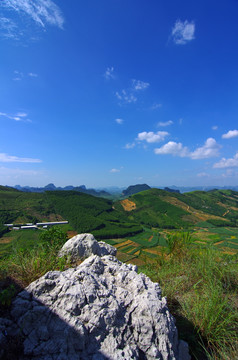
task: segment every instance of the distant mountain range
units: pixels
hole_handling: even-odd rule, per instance
[[[110,195],[109,193],[103,190],[97,191],[94,189],[87,189],[85,185],[78,186],[74,187],[75,186],[70,185],[63,187],[56,187],[52,182],[44,187],[33,187],[27,186],[23,187],[19,185],[15,185],[14,188],[20,191],[27,192],[42,193],[46,191],[67,191],[71,190],[80,192],[99,197],[109,197]]]
[[[114,186],[99,188],[94,189],[92,188],[87,189],[85,185],[76,186],[68,185],[64,187],[57,187],[52,183],[51,183],[43,187],[36,187],[15,185],[14,187],[8,187],[10,188],[14,188],[20,191],[27,192],[31,192],[42,193],[46,191],[64,190],[65,191],[73,190],[99,197],[110,198],[120,198],[120,196],[130,196],[139,192],[153,188],[156,188],[164,190],[168,192],[183,193],[194,191],[201,191],[224,190],[229,190],[238,191],[238,186],[202,186],[177,186],[173,185],[168,187],[152,186],[145,184],[141,184],[131,185],[126,188]]]

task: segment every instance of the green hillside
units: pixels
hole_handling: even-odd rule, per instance
[[[8,189],[3,187],[0,191],[0,229],[7,230],[1,226],[5,223],[24,224],[22,223],[31,222],[68,220],[72,228],[79,233],[87,232],[91,232],[98,238],[121,237],[142,231],[142,227],[127,219],[125,215],[113,209],[113,205],[112,201],[101,198],[97,198],[93,196],[75,191],[50,191],[43,193],[27,193]]]
[[[116,203],[115,208],[126,214],[129,220],[133,221],[153,227],[166,228],[170,229],[174,228],[190,228],[205,222],[205,226],[209,225],[220,226],[237,226],[238,212],[238,193],[230,190],[214,190],[209,192],[197,191],[182,194],[178,193],[173,193],[158,189],[150,189],[131,196],[129,198]]]

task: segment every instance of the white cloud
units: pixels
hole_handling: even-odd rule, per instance
[[[116,92],[115,94],[118,99],[119,100],[123,103],[127,103],[128,104],[137,102],[137,96],[140,91],[144,90],[149,87],[150,84],[142,81],[133,79],[132,82],[132,86],[129,88],[128,89],[124,89],[120,92]]]
[[[229,130],[227,133],[222,135],[222,138],[227,139],[233,138],[238,136],[238,130]]]
[[[169,126],[173,124],[173,121],[171,120],[164,122],[160,122],[159,121],[158,126],[163,127]]]
[[[220,146],[221,145],[217,144],[216,140],[212,138],[208,138],[205,143],[204,146],[198,148],[193,152],[188,155],[193,159],[201,159],[214,157],[219,156],[219,152]]]
[[[109,171],[112,173],[116,173],[120,172],[120,170],[115,168],[113,168]]]
[[[11,10],[13,10],[20,14],[28,15],[32,20],[36,23],[42,27],[45,28],[46,25],[53,25],[60,28],[63,28],[64,19],[60,10],[58,6],[51,0],[5,0],[2,6]]]
[[[208,138],[205,143],[204,146],[197,148],[195,151],[191,152],[187,149],[189,148],[183,146],[182,143],[178,143],[171,141],[161,147],[154,150],[155,154],[171,154],[175,156],[186,157],[188,157],[192,159],[203,159],[218,156],[219,154],[220,145],[216,143],[215,139],[211,138]]]
[[[29,163],[39,163],[43,161],[39,159],[27,158],[22,158],[15,156],[11,156],[7,154],[3,153],[0,153],[0,162],[6,162],[10,163],[14,162]]]
[[[157,148],[154,150],[155,154],[160,155],[160,154],[164,155],[165,154],[171,154],[171,155],[183,157],[188,156],[188,149],[181,144],[183,143],[178,143],[171,141],[168,142],[168,143],[164,145],[160,148]]]
[[[123,125],[124,120],[120,118],[119,118],[115,119],[115,121],[116,123],[121,125],[122,123]]]
[[[123,89],[121,92],[122,93],[116,92],[116,94],[115,94],[118,99],[119,100],[125,103],[131,104],[129,103],[134,103],[138,100],[137,99],[134,94],[127,91]]]
[[[10,19],[5,17],[1,17],[0,20],[0,31],[2,36],[7,39],[14,39],[18,40],[20,35],[18,31],[18,28],[14,21]],[[0,6],[3,6],[3,2],[2,3],[1,1]]]
[[[38,74],[30,72],[29,74],[28,72],[28,76],[31,77],[38,77]]]
[[[22,79],[26,76],[29,77],[34,78],[38,77],[38,74],[30,72],[26,75],[24,75],[24,73],[17,70],[16,71],[15,69],[14,74],[13,80],[15,81],[19,81],[24,80]]]
[[[124,148],[126,149],[130,149],[134,148],[136,144],[134,143],[127,143]]]
[[[3,116],[9,119],[17,121],[26,122],[32,122],[31,120],[26,118],[28,115],[27,113],[19,112],[18,113],[14,115],[10,115],[5,113],[1,113],[0,111],[0,116]]]
[[[186,20],[183,22],[181,20],[177,20],[175,23],[174,27],[173,27],[171,35],[173,40],[176,43],[174,44],[182,45],[187,44],[187,43],[195,38],[194,36],[195,30],[195,24],[193,21],[189,22],[190,21]]]
[[[23,79],[24,75],[23,73],[17,70],[14,71],[14,76],[13,80],[16,81],[21,81]]]
[[[149,87],[150,84],[142,81],[141,80],[137,80],[133,79],[132,82],[132,88],[135,92],[136,91],[144,90]]]
[[[203,172],[199,173],[198,172],[197,177],[207,177],[211,176],[207,173]]]
[[[212,126],[212,130],[217,130],[218,128],[218,126],[214,125],[216,126]]]
[[[150,110],[154,110],[158,109],[162,107],[162,104],[160,103],[154,103],[150,108]]]
[[[153,143],[163,141],[165,137],[169,135],[169,133],[164,131],[158,131],[157,133],[151,132],[142,132],[138,134],[137,140],[140,141],[146,141],[148,143]]]
[[[229,159],[223,158],[218,162],[213,165],[214,168],[225,168],[238,167],[238,153],[237,151],[233,158],[227,158]]]
[[[105,72],[104,75],[104,77],[108,80],[113,79],[115,78],[114,73],[114,67],[108,67]]]

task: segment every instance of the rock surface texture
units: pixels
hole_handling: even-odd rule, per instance
[[[66,255],[70,255],[73,260],[76,260],[80,258],[84,258],[89,256],[93,254],[100,256],[107,255],[111,255],[116,256],[116,248],[110,245],[103,242],[98,242],[92,234],[84,233],[86,234],[79,234],[73,237],[66,242],[62,248],[59,253],[59,257]]]
[[[153,282],[143,274],[138,274],[136,266],[122,263],[115,257],[111,255],[100,256],[92,255],[77,267],[68,269],[64,272],[56,271],[51,271],[32,283],[17,296],[13,303],[11,314],[12,320],[10,326],[14,322],[17,326],[23,339],[24,354],[18,358],[22,360],[30,359],[45,360],[97,360],[164,359],[189,360],[188,348],[186,343],[178,340],[177,331],[174,321],[167,308],[166,299],[161,297],[161,290],[158,284]]]

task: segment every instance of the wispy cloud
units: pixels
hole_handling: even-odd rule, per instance
[[[114,71],[114,67],[107,67],[106,72],[105,70],[104,77],[108,80],[113,79],[115,78]]]
[[[158,142],[163,141],[165,137],[169,135],[169,133],[164,131],[159,131],[155,133],[153,132],[143,132],[139,133],[137,139],[135,140],[142,141],[146,141],[148,143],[154,143]]]
[[[15,156],[12,156],[5,153],[0,153],[0,162],[9,163],[15,162],[26,163],[40,163],[43,161],[39,159],[29,158],[23,158]]]
[[[219,156],[219,152],[220,146],[221,145],[217,144],[216,140],[212,138],[208,138],[203,146],[199,147],[192,152],[185,146],[184,147],[182,143],[178,143],[171,141],[161,147],[154,150],[155,154],[160,155],[170,154],[174,156],[184,157],[188,157],[195,160],[196,159],[204,159]]]
[[[123,124],[124,120],[120,118],[116,118],[118,119],[115,119],[115,122],[120,125]]]
[[[154,103],[150,108],[151,110],[155,110],[161,108],[162,106],[162,104],[160,103]]]
[[[109,171],[112,173],[116,173],[120,172],[120,169],[113,168]]]
[[[132,90],[137,91],[145,90],[145,89],[149,87],[150,84],[148,82],[144,82],[140,80],[137,80],[133,79],[132,82]]]
[[[34,78],[38,77],[38,74],[30,72],[29,73],[25,75],[23,72],[16,70],[15,69],[14,74],[13,80],[15,81],[19,81],[23,80],[23,78],[27,77]]]
[[[212,126],[212,130],[214,130],[214,131],[218,129],[218,127],[219,126],[216,125]]]
[[[3,6],[8,8],[14,10],[20,14],[24,14],[28,16],[35,22],[44,28],[47,24],[56,26],[60,28],[63,28],[64,19],[62,14],[58,6],[51,0],[5,0]]]
[[[128,143],[123,147],[126,149],[130,149],[134,148],[136,144],[134,142],[132,143]]]
[[[183,45],[186,44],[192,40],[196,38],[194,36],[195,32],[195,24],[193,21],[189,22],[190,21],[186,20],[183,22],[182,21],[178,19],[175,23],[174,27],[172,29],[171,36],[175,44],[179,45]]]
[[[23,122],[32,122],[28,117],[27,119],[28,115],[28,114],[23,112],[19,112],[13,115],[8,115],[10,114],[0,112],[0,116],[13,120]]]
[[[28,18],[40,28],[45,30],[47,25],[55,26],[62,29],[64,22],[64,18],[60,9],[53,0],[6,0],[0,2],[0,6],[2,10],[2,14],[4,11],[4,16],[0,17],[0,25],[1,35],[6,38],[17,40],[20,40],[24,35],[28,25],[29,21],[23,21]],[[18,17],[14,16],[16,14],[20,15]]]
[[[2,184],[6,184],[11,185],[13,186],[15,181],[27,181],[32,180],[32,177],[37,177],[38,180],[43,175],[42,171],[30,170],[15,168],[9,168],[2,166],[0,168],[0,183]]]
[[[29,78],[30,77],[34,77],[32,78],[37,77],[38,77],[38,74],[30,72],[31,73],[28,73]]]
[[[238,153],[237,151],[233,158],[227,158],[229,159],[223,158],[218,162],[213,165],[214,168],[227,168],[238,167]]]
[[[197,177],[207,177],[211,176],[207,173],[203,172],[199,173],[198,172]]]
[[[133,103],[135,103],[137,101],[137,97],[131,92],[129,90],[129,92],[123,89],[121,92],[116,92],[115,94],[118,100],[120,100],[120,102],[128,104]]]
[[[171,120],[164,122],[160,122],[159,121],[158,126],[162,127],[166,127],[172,125],[173,123],[173,121]]]
[[[124,89],[119,92],[117,91],[115,94],[118,100],[120,100],[120,103],[123,103],[128,104],[137,102],[137,97],[140,92],[148,88],[151,85],[147,82],[146,82],[139,80],[134,79],[131,81],[131,85],[128,89]]]
[[[15,81],[19,81],[23,79],[24,75],[23,73],[18,71],[19,70],[15,70],[14,73],[13,81],[14,80]]]
[[[222,135],[222,138],[226,139],[235,138],[233,137],[238,137],[238,130],[229,130],[227,133]]]

